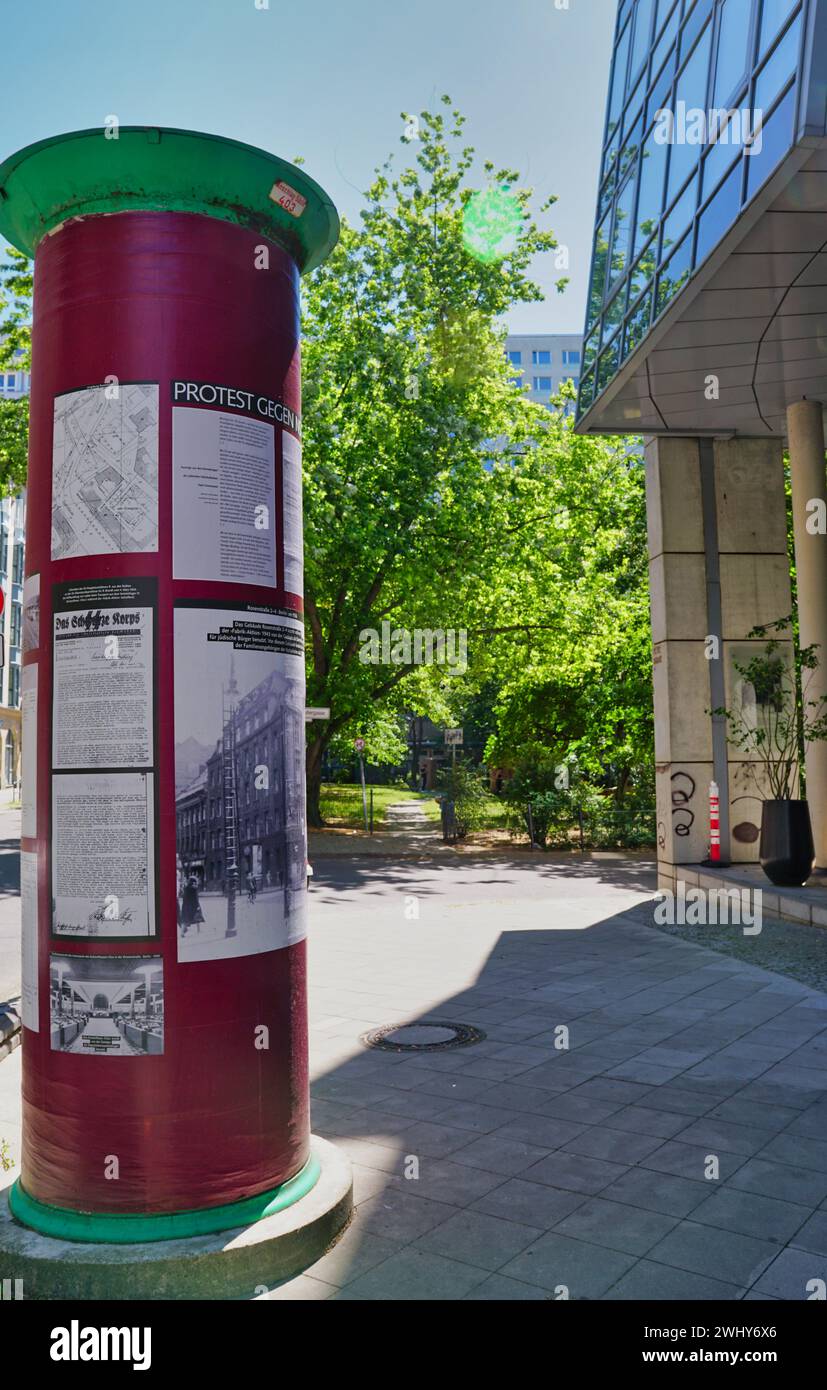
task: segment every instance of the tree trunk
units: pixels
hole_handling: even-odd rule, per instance
[[[325,744],[323,736],[319,735],[307,744],[306,758],[307,819],[309,827],[320,828],[324,825],[321,813],[320,804],[320,797],[322,777],[322,761]]]

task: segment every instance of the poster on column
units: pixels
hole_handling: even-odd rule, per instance
[[[153,678],[155,580],[112,579],[90,583],[62,584],[53,586],[54,667],[53,671],[52,764],[55,769],[132,767],[147,768],[154,766]]]
[[[22,758],[21,777],[22,781],[21,798],[21,836],[33,838],[37,836],[37,795],[38,743],[37,730],[38,690],[38,664],[31,663],[23,667],[21,682]]]
[[[197,579],[244,583],[274,588],[276,581],[274,424],[225,411],[179,406],[173,408],[173,572],[175,579]]]
[[[39,1031],[38,932],[38,857],[36,852],[21,850],[20,857],[21,904],[21,1017],[23,1026],[34,1031]]]
[[[179,601],[174,609],[174,706],[176,802],[178,959],[185,962],[253,955],[286,947],[304,938],[306,889],[304,679],[304,624],[290,609],[242,604],[213,608],[194,601]]]
[[[286,430],[282,430],[282,486],[283,522],[284,589],[301,597],[304,593],[303,574],[304,561],[303,538],[302,448],[300,440]]]
[[[22,650],[24,655],[38,650],[40,641],[40,574],[34,574],[25,579],[23,587],[23,616]]]
[[[52,933],[60,937],[137,939],[155,936],[154,775],[145,771],[93,773],[55,773],[52,778]]]
[[[160,956],[136,955],[121,957],[100,955],[90,956],[53,953],[50,958],[50,1012],[51,1050],[99,1056],[149,1056],[162,1054],[164,1050],[164,989],[163,962]]]
[[[84,388],[56,396],[54,403],[52,473],[51,557],[54,562],[76,556],[150,552],[158,549],[158,476],[159,392],[158,383],[123,383],[113,379],[109,384]]]

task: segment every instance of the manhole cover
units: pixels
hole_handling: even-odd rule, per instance
[[[438,1021],[388,1025],[362,1035],[361,1040],[365,1046],[394,1052],[417,1051],[439,1051],[484,1041],[485,1033],[469,1025]]]

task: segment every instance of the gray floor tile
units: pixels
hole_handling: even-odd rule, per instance
[[[364,1229],[361,1221],[357,1219],[328,1253],[309,1267],[306,1273],[332,1286],[343,1287],[398,1251],[398,1246],[390,1241],[371,1235]]]
[[[813,1214],[795,1234],[791,1242],[794,1247],[827,1256],[827,1212],[820,1211]]]
[[[465,1301],[547,1301],[552,1297],[547,1290],[511,1279],[498,1274],[493,1274],[465,1295]]]
[[[347,1286],[342,1292],[342,1297],[384,1301],[442,1301],[462,1299],[473,1288],[485,1279],[485,1272],[463,1263],[421,1250],[410,1247],[386,1260]]]
[[[523,1115],[520,1119],[511,1122],[494,1133],[499,1137],[506,1137],[541,1147],[548,1151],[561,1147],[567,1141],[583,1131],[587,1127],[583,1121],[577,1122],[541,1115]]]
[[[508,1130],[507,1126],[501,1130],[478,1138],[453,1156],[456,1163],[482,1169],[505,1176],[510,1176],[520,1173],[548,1154],[547,1146],[539,1146],[506,1137]]]
[[[542,1233],[539,1229],[478,1211],[464,1210],[417,1240],[415,1248],[438,1254],[492,1272],[499,1269],[521,1251],[535,1242]]]
[[[762,1104],[755,1101],[743,1100],[737,1095],[722,1102],[709,1113],[709,1118],[722,1119],[736,1123],[776,1132],[784,1128],[801,1113],[790,1107]]]
[[[437,1158],[449,1156],[473,1140],[473,1135],[466,1129],[460,1129],[434,1121],[408,1121],[410,1127],[404,1131],[404,1142],[406,1150],[410,1153]]]
[[[443,1122],[453,1127],[467,1130],[473,1133],[488,1133],[518,1119],[517,1113],[475,1102],[458,1102],[443,1113]]]
[[[763,1159],[785,1163],[827,1174],[827,1141],[819,1140],[796,1134],[791,1134],[785,1131],[772,1139],[762,1150],[761,1155]]]
[[[591,1157],[606,1159],[610,1161],[630,1165],[638,1162],[663,1144],[662,1138],[611,1129],[611,1120],[607,1126],[591,1126],[563,1146],[564,1151]]]
[[[776,1259],[762,1275],[755,1285],[755,1292],[764,1293],[776,1298],[792,1301],[809,1301],[816,1290],[808,1287],[813,1280],[827,1282],[827,1256],[788,1247],[778,1255]]]
[[[603,1199],[627,1203],[633,1206],[678,1217],[687,1216],[709,1196],[709,1184],[651,1171],[641,1168],[630,1168],[628,1172],[601,1192]]]
[[[641,1256],[645,1254],[675,1226],[678,1218],[629,1206],[616,1201],[608,1201],[602,1198],[590,1198],[555,1226],[555,1233],[577,1238],[621,1252]]]
[[[642,1167],[699,1181],[713,1181],[724,1180],[732,1176],[744,1162],[744,1157],[707,1146],[683,1143],[681,1139],[668,1141],[640,1162]],[[707,1179],[708,1161],[712,1155],[718,1160],[718,1178]]]
[[[455,1155],[448,1159],[425,1158],[420,1162],[418,1178],[394,1179],[402,1190],[410,1190],[414,1195],[460,1207],[467,1206],[502,1182],[502,1176],[483,1169],[464,1167],[455,1162]]]
[[[624,1165],[603,1160],[557,1151],[526,1170],[521,1176],[527,1181],[543,1183],[553,1187],[590,1194],[595,1194],[620,1177],[626,1170]]]
[[[452,1205],[438,1202],[389,1186],[385,1190],[361,1204],[357,1217],[366,1232],[397,1244],[407,1244],[456,1213],[457,1208]]]
[[[500,1272],[509,1277],[546,1288],[553,1293],[566,1288],[570,1299],[591,1299],[601,1297],[635,1262],[636,1257],[550,1232],[506,1265]]]
[[[639,1301],[738,1301],[743,1291],[738,1286],[684,1270],[655,1263],[648,1259],[641,1261],[618,1281],[605,1296],[608,1300]]]
[[[623,1106],[619,1101],[601,1101],[577,1094],[557,1095],[546,1103],[543,1109],[543,1114],[550,1117],[593,1124],[601,1123]]]
[[[554,1188],[517,1178],[502,1183],[474,1201],[472,1209],[546,1230],[550,1228],[581,1204],[585,1199],[583,1194]]]
[[[706,1201],[692,1211],[691,1221],[712,1226],[724,1231],[733,1231],[784,1244],[791,1239],[806,1221],[810,1207],[737,1189],[727,1184],[711,1194]]]
[[[670,1265],[715,1279],[749,1288],[757,1280],[777,1254],[777,1248],[771,1242],[731,1231],[722,1232],[711,1227],[698,1224],[690,1219],[679,1224],[649,1251],[649,1258],[658,1263]]]
[[[647,1097],[647,1107],[678,1114],[683,1113],[689,1116],[702,1116],[721,1102],[721,1098],[715,1095],[688,1090],[682,1087],[666,1085],[651,1092]]]
[[[827,1176],[816,1171],[753,1157],[747,1161],[731,1180],[731,1185],[736,1188],[811,1206],[822,1201],[827,1195]]]
[[[772,1137],[772,1132],[709,1116],[697,1120],[680,1133],[680,1142],[703,1146],[710,1152],[727,1152],[748,1157],[764,1148]]]
[[[664,1139],[668,1139],[679,1133],[692,1123],[693,1117],[685,1114],[673,1114],[667,1111],[657,1110],[644,1105],[631,1105],[612,1116],[609,1122],[612,1128]]]

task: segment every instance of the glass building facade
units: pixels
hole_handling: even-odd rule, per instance
[[[820,135],[824,129],[824,81],[808,83],[813,51],[825,37],[827,0],[619,0],[607,107],[577,417],[583,417],[710,255],[806,130],[814,108]]]

